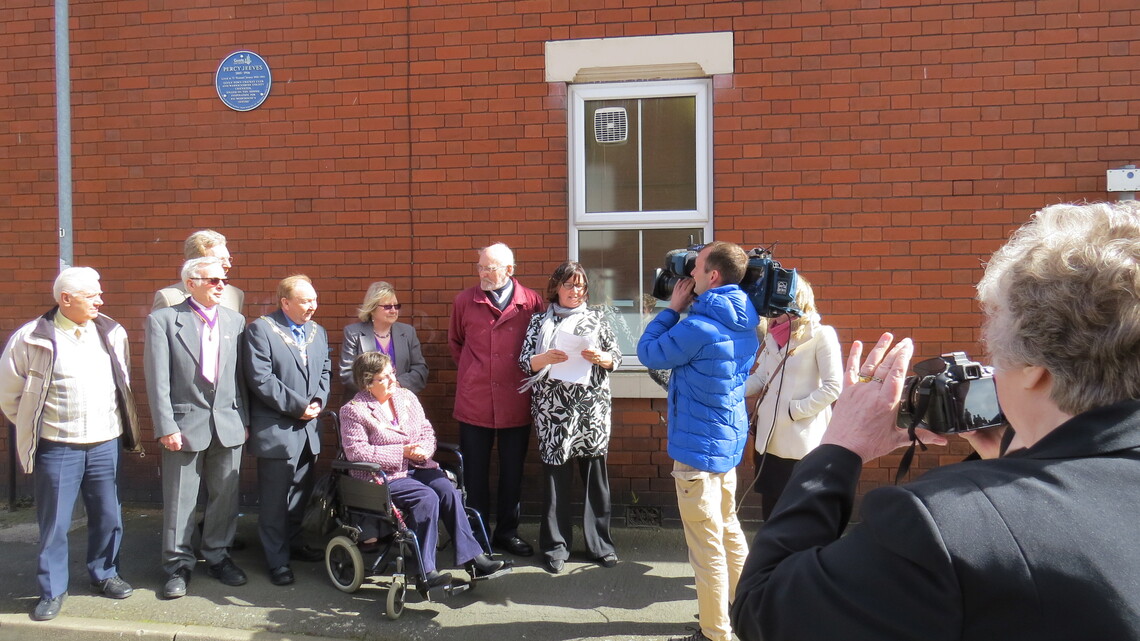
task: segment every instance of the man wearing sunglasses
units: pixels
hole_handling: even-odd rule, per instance
[[[147,318],[145,360],[146,382],[155,434],[162,446],[162,478],[164,509],[162,564],[167,577],[160,596],[169,599],[185,596],[196,561],[193,544],[199,489],[204,479],[208,497],[205,506],[200,547],[209,574],[228,586],[246,584],[247,577],[228,555],[235,533],[239,502],[239,471],[248,417],[240,349],[246,322],[243,316],[221,305],[227,283],[223,261],[215,256],[186,260],[182,270],[183,284],[191,296],[179,304],[152,312]]]
[[[202,230],[189,235],[184,244],[184,260],[205,257],[216,257],[220,260],[226,276],[232,266],[233,258],[228,249],[225,236],[213,230]],[[189,298],[190,294],[184,282],[178,282],[157,291],[152,306],[152,311],[175,305]],[[220,305],[241,314],[244,301],[244,293],[241,289],[227,284],[223,289]]]

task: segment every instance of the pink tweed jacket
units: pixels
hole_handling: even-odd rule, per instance
[[[395,408],[396,422],[390,422],[381,412],[382,404],[367,391],[358,392],[340,411],[341,438],[346,457],[349,461],[379,463],[390,481],[406,477],[410,468],[434,469],[440,467],[430,457],[422,463],[414,463],[404,457],[403,451],[406,444],[418,444],[434,454],[436,447],[435,433],[414,393],[402,388],[394,388],[391,400]],[[358,478],[369,480],[371,475],[360,470],[351,473]]]

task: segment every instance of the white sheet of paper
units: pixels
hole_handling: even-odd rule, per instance
[[[588,338],[576,335],[563,331],[555,331],[552,348],[561,350],[567,354],[568,360],[562,363],[552,364],[548,375],[552,378],[576,384],[588,385],[592,364],[581,356],[581,352],[591,347],[591,342]]]

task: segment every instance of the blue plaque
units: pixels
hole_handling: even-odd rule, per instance
[[[242,50],[230,54],[222,60],[216,73],[215,81],[216,89],[220,98],[226,106],[237,111],[250,111],[260,106],[269,95],[272,82],[271,72],[265,60],[257,54],[250,51]]]

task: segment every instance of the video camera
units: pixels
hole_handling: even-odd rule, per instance
[[[952,352],[936,358],[926,360],[914,365],[915,375],[906,379],[896,422],[897,427],[905,429],[924,428],[939,434],[953,434],[1002,425],[1007,423],[999,404],[993,376],[993,368],[970,360],[965,352]]]
[[[774,260],[770,249],[757,248],[748,252],[748,266],[744,277],[739,283],[761,317],[773,318],[785,313],[800,315],[800,311],[794,302],[797,284],[796,271],[782,268],[779,262]],[[665,301],[669,300],[677,282],[684,278],[692,278],[696,257],[706,245],[698,243],[687,248],[670,250],[665,256],[664,267],[656,270],[652,293],[655,298]]]

